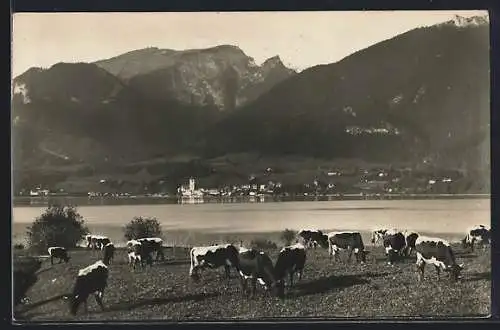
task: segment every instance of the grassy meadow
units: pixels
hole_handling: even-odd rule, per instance
[[[464,251],[458,246],[454,247],[458,263],[465,263],[463,277],[456,283],[451,283],[444,274],[439,282],[434,268],[427,265],[424,282],[418,282],[415,267],[415,256],[405,259],[394,265],[388,265],[382,247],[367,246],[370,253],[365,264],[348,263],[345,254],[341,255],[342,261],[337,263],[329,259],[326,249],[308,250],[303,279],[292,288],[287,290],[283,300],[266,296],[262,287],[258,286],[256,296],[252,298],[243,297],[234,269],[229,282],[222,279],[223,269],[207,270],[202,272],[202,280],[197,284],[189,280],[189,261],[187,248],[166,249],[166,261],[157,263],[150,268],[133,270],[128,267],[125,250],[117,249],[114,262],[111,266],[107,289],[104,295],[105,310],[101,312],[92,296],[89,297],[89,310],[86,314],[82,306],[76,317],[71,317],[66,301],[60,298],[71,290],[78,270],[101,258],[100,252],[81,249],[70,251],[71,259],[68,264],[62,263],[51,266],[49,260],[45,260],[39,272],[39,280],[28,292],[29,302],[16,308],[14,319],[21,321],[100,321],[161,320],[178,321],[251,319],[309,317],[331,318],[358,317],[368,318],[486,316],[490,313],[491,276],[490,251]],[[267,250],[274,262],[279,250]],[[273,239],[277,237],[263,234],[257,237]]]

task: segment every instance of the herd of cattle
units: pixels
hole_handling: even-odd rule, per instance
[[[305,266],[307,249],[320,247],[327,248],[329,256],[339,261],[339,251],[347,250],[349,262],[353,252],[357,262],[366,263],[366,251],[360,232],[333,232],[326,234],[319,230],[299,230],[295,244],[283,248],[279,251],[275,264],[265,252],[252,248],[238,247],[232,244],[223,244],[199,247],[193,247],[190,251],[190,278],[195,282],[199,282],[201,269],[225,267],[225,277],[229,280],[231,267],[235,269],[241,284],[243,293],[248,294],[248,281],[252,282],[251,293],[255,294],[257,281],[264,287],[267,292],[278,297],[284,297],[285,279],[289,275],[289,287],[293,286],[294,274],[298,274],[300,281]],[[423,236],[415,232],[390,229],[379,229],[372,232],[371,243],[375,245],[383,245],[390,265],[403,256],[410,256],[412,252],[416,251],[416,263],[419,280],[423,279],[425,264],[434,265],[439,278],[441,270],[450,274],[450,280],[457,281],[464,266],[456,263],[454,253],[449,243],[445,239]],[[109,269],[114,257],[115,247],[108,237],[87,235],[86,239],[88,248],[102,250],[102,259],[87,267],[79,270],[72,293],[64,298],[70,301],[70,311],[74,316],[82,302],[87,311],[87,298],[93,293],[100,307],[104,309],[102,299],[108,281]],[[127,242],[128,262],[131,268],[152,266],[154,253],[157,260],[164,260],[163,240],[159,238],[143,238]],[[484,247],[490,245],[490,230],[481,224],[468,230],[462,242],[463,247],[473,249],[478,245]],[[55,257],[60,262],[69,262],[70,258],[66,249],[62,247],[50,247],[48,250],[52,264]]]

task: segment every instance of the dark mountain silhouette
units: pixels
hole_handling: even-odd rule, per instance
[[[334,64],[315,66],[300,73],[275,86],[255,101],[215,125],[200,144],[209,157],[231,152],[258,151],[269,154],[297,154],[331,158],[362,158],[366,160],[390,162],[400,160],[435,162],[449,166],[488,166],[489,162],[489,28],[482,18],[468,19],[457,18],[453,21],[429,27],[418,28],[355,53]]]
[[[269,59],[261,66],[256,65],[253,59],[245,54],[239,47],[228,45],[222,45],[217,47],[179,51],[167,49],[149,48],[134,51],[106,60],[96,62],[96,64],[116,76],[126,81],[132,86],[149,98],[157,100],[173,99],[185,104],[200,106],[215,106],[222,110],[232,110],[255,99],[274,85],[296,73],[292,70],[285,67],[278,56]]]
[[[14,79],[13,87],[14,91],[12,113],[14,129],[14,160],[18,166],[39,166],[43,164],[68,164],[81,163],[94,164],[117,163],[147,158],[156,154],[167,155],[186,149],[191,136],[211,123],[217,118],[218,112],[216,108],[183,105],[171,100],[160,102],[149,99],[133,88],[123,83],[117,78],[94,64],[69,64],[59,63],[46,70],[32,69]]]
[[[66,168],[79,164],[87,164],[95,174],[105,167],[112,174],[118,165],[156,158],[168,159],[186,154],[207,158],[238,152],[255,152],[276,157],[291,155],[332,159],[343,158],[390,164],[400,161],[435,163],[440,166],[472,169],[489,165],[489,25],[480,19],[457,19],[446,23],[413,30],[355,53],[336,63],[316,66],[297,74],[286,68],[277,56],[258,66],[236,46],[221,46],[203,50],[176,51],[153,48],[139,50],[95,63],[57,64],[47,69],[33,68],[13,80],[13,140],[15,169]]]

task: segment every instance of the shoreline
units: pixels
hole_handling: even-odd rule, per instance
[[[27,197],[21,196],[14,196],[12,202],[12,207],[18,207],[48,205],[52,203],[62,202],[66,203],[79,202],[84,202],[79,206],[118,205],[157,204],[188,204],[211,203],[270,203],[283,202],[314,201],[375,200],[417,200],[434,199],[438,200],[443,199],[482,199],[491,198],[491,194],[373,194],[369,195],[351,194],[330,194],[332,195],[308,196],[286,196],[282,197],[265,195],[257,196],[246,196],[226,197],[208,196],[201,198],[179,198],[175,196],[148,196],[144,195],[130,196],[106,197],[66,196]]]

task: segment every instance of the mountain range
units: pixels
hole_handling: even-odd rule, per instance
[[[353,159],[390,164],[402,161],[416,164],[427,162],[446,167],[474,169],[489,168],[489,24],[481,17],[467,19],[458,17],[450,22],[415,29],[356,52],[336,63],[315,66],[298,73],[284,65],[277,55],[258,65],[237,46],[223,45],[207,49],[179,50],[145,48],[93,63],[58,63],[47,69],[33,68],[14,78],[12,104],[14,169],[18,172],[35,171],[42,168],[69,168],[73,165],[85,164],[97,171],[152,158],[173,159],[187,154],[205,160],[233,153],[259,153],[270,157],[288,155],[329,159]]]

